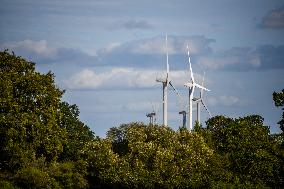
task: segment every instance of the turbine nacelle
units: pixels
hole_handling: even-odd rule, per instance
[[[148,117],[153,117],[157,115],[155,114],[157,113],[153,112],[145,115]]]
[[[193,87],[197,87],[201,89],[202,90],[210,91],[210,90],[196,83],[192,82],[187,82],[189,83],[185,83],[184,86],[187,87],[192,88]]]
[[[194,97],[192,100],[195,102],[197,102],[197,103],[201,101],[203,99],[201,98]]]
[[[188,113],[185,111],[180,111],[179,114],[183,114],[183,115]]]
[[[166,78],[158,78],[157,77],[156,82],[167,83],[168,79]]]
[[[194,86],[193,83],[187,82],[189,83],[185,83],[184,86],[190,88],[192,88]]]

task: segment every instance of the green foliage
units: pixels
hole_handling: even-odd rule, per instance
[[[273,92],[273,99],[275,103],[275,106],[278,107],[282,107],[283,112],[282,115],[282,119],[277,123],[279,124],[282,131],[283,133],[284,131],[284,90],[283,88],[282,92]]]
[[[128,145],[128,141],[126,138],[126,133],[129,126],[130,125],[123,124],[125,125],[121,125],[119,128],[113,127],[109,129],[111,130],[107,131],[107,138],[111,140],[112,142],[112,150],[116,153],[122,156],[122,155],[126,155],[129,151]]]
[[[120,186],[128,188],[176,188],[199,187],[204,187],[208,185],[207,181],[209,176],[207,173],[209,164],[208,163],[213,153],[206,145],[201,137],[196,134],[188,132],[187,130],[176,132],[167,127],[161,126],[147,126],[141,123],[132,123],[128,125],[123,125],[119,128],[112,128],[108,133],[108,138],[91,142],[84,150],[90,167],[90,173],[93,179],[109,187]],[[113,151],[113,141],[124,143],[121,145],[128,149],[122,149],[126,153],[122,155]],[[123,142],[127,140],[127,143]]]
[[[50,177],[48,173],[44,172],[44,171],[37,168],[31,167],[26,167],[28,168],[24,168],[19,171],[18,172],[16,176],[17,184],[20,188],[51,188],[49,189],[56,188],[60,188],[58,184],[55,180],[55,179]]]
[[[208,124],[222,123],[218,129],[210,130],[212,134],[207,136],[212,137],[213,144],[212,146],[222,158],[228,158],[226,169],[231,171],[235,177],[242,181],[241,183],[248,182],[252,184],[259,184],[265,186],[270,186],[275,187],[279,185],[283,185],[283,179],[281,175],[283,168],[283,159],[279,153],[277,143],[273,143],[269,134],[269,128],[263,125],[263,117],[256,115],[252,115],[243,118],[239,118],[234,120],[219,116],[207,121]],[[207,125],[207,128],[212,128],[212,125]]]
[[[226,117],[221,115],[218,116],[214,116],[216,117],[211,118],[208,120],[206,122],[207,129],[213,132],[217,132],[221,129],[225,127],[234,121],[232,120],[234,119]]]
[[[62,151],[62,146],[65,136],[65,130],[59,127],[58,123],[62,116],[58,112],[61,95],[64,93],[58,89],[54,83],[54,77],[52,73],[42,74],[35,71],[34,63],[28,62],[20,57],[10,54],[6,51],[0,53],[0,133],[1,139],[0,144],[1,168],[14,170],[22,166],[31,160],[37,157],[45,156],[48,161],[55,160]]]
[[[20,189],[16,186],[15,185],[15,184],[9,181],[5,180],[0,180],[0,188],[3,189]]]
[[[79,120],[79,111],[78,107],[74,104],[75,105],[70,105],[66,102],[61,102],[60,105],[60,113],[62,114],[62,118],[60,121],[60,127],[65,129],[67,132],[66,142],[64,145],[63,151],[60,155],[60,160],[74,160],[76,161],[80,159],[80,152],[86,143],[94,139],[94,134],[87,125],[86,125]]]
[[[81,160],[80,161],[74,162],[55,163],[51,165],[48,171],[50,176],[52,176],[59,184],[61,188],[67,189],[78,188],[78,189],[82,188],[86,188],[88,185],[88,183],[85,177],[87,173],[87,163]]]
[[[197,133],[200,133],[202,129],[202,125],[197,121],[196,121],[193,128],[193,131]]]
[[[14,179],[17,185],[21,188],[59,188],[57,189],[65,188],[69,189],[76,188],[86,188],[88,185],[87,181],[84,177],[86,174],[86,163],[82,161],[77,162],[73,162],[57,163],[55,162],[51,164],[46,164],[45,158],[41,158],[29,164],[29,165],[19,170],[16,174]]]

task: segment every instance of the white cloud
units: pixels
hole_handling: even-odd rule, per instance
[[[2,45],[1,44],[2,48],[8,48],[9,50],[18,51],[29,53],[34,53],[40,56],[45,57],[50,57],[56,55],[57,50],[54,48],[49,47],[46,40],[35,41],[28,39],[25,40],[17,42],[6,43]]]
[[[159,86],[159,83],[156,82],[156,78],[165,77],[165,71],[157,70],[135,70],[132,68],[111,68],[113,69],[103,72],[99,73],[93,70],[89,69],[85,69],[75,74],[68,79],[63,82],[65,86],[70,89],[106,89],[129,88],[149,88]],[[187,80],[188,82],[189,76],[187,72],[187,71],[179,70],[175,71],[170,71],[170,79],[176,87],[182,87]],[[201,81],[202,76],[198,75],[199,74],[194,74],[197,81]]]
[[[156,71],[136,71],[131,68],[114,68],[105,72],[99,73],[89,69],[85,69],[79,72],[74,75],[68,80],[64,82],[67,87],[71,89],[91,89],[106,88],[108,89],[117,88],[148,87],[152,87],[156,85],[155,79]]]

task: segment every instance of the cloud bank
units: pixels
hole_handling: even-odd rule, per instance
[[[151,88],[159,86],[159,83],[155,81],[157,77],[158,78],[165,77],[165,72],[160,70],[136,70],[132,68],[111,68],[113,69],[102,72],[97,72],[91,69],[84,69],[73,75],[68,79],[64,81],[64,86],[68,89],[73,89],[78,90],[83,89],[87,90],[94,89],[125,89],[136,88],[134,89],[141,88]],[[183,85],[189,78],[188,71],[170,71],[170,79],[176,87],[183,87]],[[195,77],[200,81],[201,76],[195,73]]]
[[[159,36],[151,38],[138,40],[125,43],[112,43],[101,49],[94,50],[92,54],[78,49],[66,48],[55,48],[49,45],[46,40],[35,41],[27,39],[22,41],[0,44],[0,49],[8,49],[26,58],[39,64],[72,64],[84,67],[101,67],[124,68],[161,70],[165,69],[166,53],[165,37]],[[261,45],[254,47],[234,47],[216,52],[209,46],[215,41],[204,36],[168,36],[168,48],[170,68],[173,70],[186,70],[188,67],[186,45],[189,43],[191,60],[193,65],[198,65],[199,69],[214,70],[241,71],[256,70],[284,69],[284,45],[277,46],[269,45]]]

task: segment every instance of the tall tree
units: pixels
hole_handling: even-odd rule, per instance
[[[60,99],[63,92],[56,87],[54,80],[54,76],[52,73],[42,74],[35,71],[35,64],[8,52],[9,51],[0,52],[0,157],[0,169],[10,169],[14,170],[24,165],[28,162],[38,157],[45,157],[47,161],[56,160],[62,151],[66,133],[65,129],[61,128],[59,124],[61,119],[61,115],[59,111],[60,105]]]

